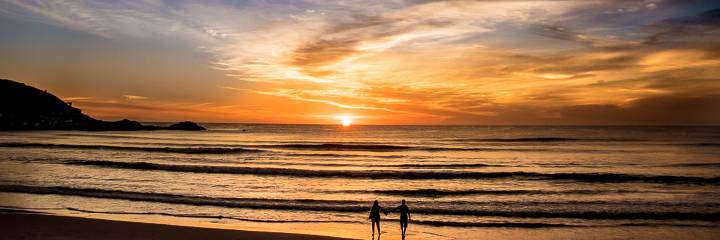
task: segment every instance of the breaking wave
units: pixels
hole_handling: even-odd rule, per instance
[[[146,193],[116,190],[109,190],[86,188],[58,187],[48,187],[17,185],[0,185],[0,191],[37,194],[50,194],[138,201],[143,201],[178,204],[217,206],[223,207],[257,209],[313,211],[348,212],[367,212],[369,203],[364,201],[340,200],[290,199],[233,198],[220,198],[200,196],[193,196],[159,193]],[[545,210],[540,209],[536,210],[517,208],[522,210],[495,209],[491,210],[483,209],[469,209],[425,206],[427,207],[413,207],[412,213],[432,215],[494,216],[503,217],[546,218],[608,219],[646,219],[663,220],[667,219],[686,220],[697,220],[713,222],[720,221],[720,212],[655,211],[585,211],[581,210],[561,211],[551,209]],[[583,204],[581,201],[574,204]],[[604,203],[609,205],[617,203]],[[538,203],[527,203],[533,205]],[[573,204],[569,202],[565,204]]]
[[[64,162],[67,164],[142,170],[155,170],[179,172],[208,173],[237,174],[265,175],[309,177],[380,179],[487,179],[508,178],[542,180],[567,180],[583,182],[634,182],[665,183],[720,184],[720,177],[706,178],[702,177],[663,175],[637,175],[613,173],[549,173],[527,172],[482,172],[460,171],[413,171],[379,170],[358,171],[354,170],[318,170],[283,168],[247,167],[237,166],[188,165],[161,164],[146,162],[130,162],[87,160],[74,160]]]
[[[615,193],[633,193],[638,191],[620,190],[574,190],[558,191],[536,190],[455,190],[433,189],[414,189],[412,190],[380,190],[360,191],[360,192],[389,195],[415,197],[420,196],[449,196],[472,195],[550,195],[548,194],[557,195],[568,195],[572,194],[581,195],[586,195]],[[357,191],[346,191],[349,192],[359,192]]]
[[[664,166],[679,167],[711,167],[716,168],[720,167],[720,163],[680,163],[676,164],[669,164]]]
[[[452,139],[452,141],[461,142],[604,142],[627,141],[635,141],[637,140],[624,139],[602,138],[575,138],[553,137],[529,137],[527,138],[468,138]]]
[[[258,152],[276,149],[277,150],[294,150],[315,151],[319,152],[326,151],[349,152],[392,152],[415,151],[438,152],[450,151],[471,152],[492,152],[503,151],[526,152],[595,152],[606,153],[608,150],[580,149],[539,148],[497,147],[452,147],[416,146],[381,144],[357,144],[335,143],[305,144],[244,144],[240,145],[234,144],[185,144],[163,143],[166,146],[155,146],[151,147],[139,146],[115,145],[95,145],[73,144],[35,143],[22,143],[10,142],[8,143],[0,143],[0,147],[13,148],[46,148],[69,149],[106,150],[133,151],[179,153],[200,154],[217,154]],[[305,153],[288,153],[287,156],[298,156],[309,155]],[[377,156],[383,158],[396,158],[404,156]],[[357,156],[355,155],[340,155],[343,156]],[[315,154],[313,156],[324,156]],[[334,155],[326,155],[329,157]]]
[[[215,154],[238,153],[243,153],[260,152],[263,150],[241,148],[237,147],[227,148],[199,147],[188,147],[184,148],[168,147],[146,147],[126,146],[104,145],[59,144],[39,143],[1,143],[0,147],[13,148],[48,148],[71,149],[105,150],[135,151],[152,152],[177,153],[194,154]]]

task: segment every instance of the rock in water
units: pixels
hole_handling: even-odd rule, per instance
[[[167,128],[167,129],[174,130],[191,130],[195,131],[200,130],[206,130],[205,128],[193,122],[188,121],[184,121],[172,125],[168,127]]]

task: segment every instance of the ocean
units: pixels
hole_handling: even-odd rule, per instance
[[[340,232],[362,238],[370,237],[369,209],[375,199],[386,209],[393,209],[405,198],[412,214],[408,238],[431,239],[653,239],[720,239],[720,127],[634,127],[462,126],[367,126],[240,124],[202,124],[210,130],[197,132],[173,131],[97,132],[69,131],[41,131],[1,132],[0,140],[0,207],[5,208],[68,214],[125,216],[131,218],[167,218],[243,226],[271,226],[301,232],[325,233]],[[398,234],[398,213],[383,216],[383,230],[387,236]]]

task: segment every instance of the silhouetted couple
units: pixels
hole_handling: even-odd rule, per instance
[[[375,200],[371,209],[369,217],[373,223],[371,223],[373,234],[373,239],[375,235],[375,228],[377,225],[378,233],[378,240],[380,235],[380,214],[381,210],[387,216],[388,212],[378,205],[380,204]],[[405,239],[405,236],[409,220],[410,220],[410,213],[409,209],[405,203],[405,200],[402,200],[402,204],[389,212],[393,212],[399,210],[400,212],[400,226],[402,234],[402,239]]]

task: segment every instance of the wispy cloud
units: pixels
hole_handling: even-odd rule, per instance
[[[707,90],[718,91],[720,38],[718,9],[708,2],[694,2],[649,0],[627,1],[366,1],[295,1],[283,4],[261,1],[234,3],[210,1],[204,2],[167,2],[148,0],[127,2],[81,1],[48,2],[40,1],[1,1],[0,13],[87,32],[108,38],[138,38],[162,41],[186,41],[201,51],[212,55],[210,66],[237,80],[237,83],[224,83],[221,88],[251,94],[283,98],[288,101],[327,105],[342,111],[356,111],[366,115],[413,116],[425,122],[470,123],[493,123],[594,122],[579,116],[595,109],[608,115],[607,122],[629,122],[654,121],[629,113],[644,107],[682,106],[689,102],[707,102],[715,98]],[[146,100],[151,97],[125,95],[126,100]],[[650,112],[645,110],[647,116],[661,116]],[[706,108],[693,108],[696,113]]]
[[[146,100],[150,98],[148,97],[140,96],[136,95],[123,95],[124,98],[129,101],[140,100]]]

